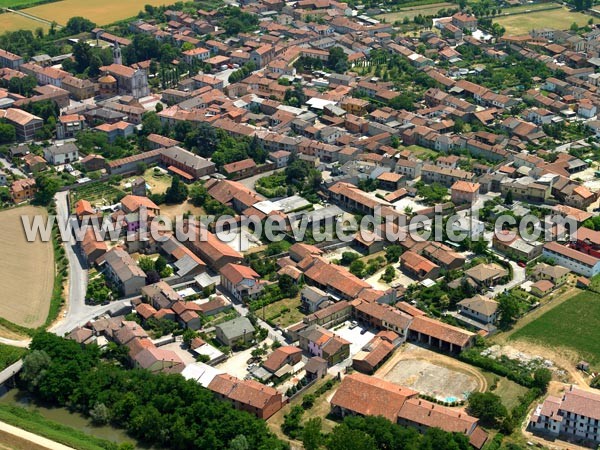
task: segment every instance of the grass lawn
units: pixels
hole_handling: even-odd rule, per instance
[[[496,379],[499,379],[497,386],[493,393],[501,397],[502,402],[507,409],[510,410],[519,404],[519,397],[523,396],[528,390],[528,389],[504,377],[500,377],[490,372],[481,371],[481,372],[488,382],[488,389],[493,384]]]
[[[600,364],[600,339],[598,339],[598,331],[600,327],[600,295],[592,292],[584,291],[558,305],[514,333],[510,336],[509,340],[528,340],[540,345],[552,347],[564,347],[574,350],[583,358],[594,364]]]
[[[422,159],[436,158],[440,154],[434,150],[429,149],[418,145],[411,145],[409,146],[399,146],[399,150],[407,149],[416,156]]]
[[[14,363],[24,356],[28,349],[23,348],[15,347],[3,344],[0,344],[0,370],[2,370]]]
[[[492,20],[497,23],[503,26],[506,30],[506,35],[515,35],[526,34],[533,29],[540,28],[549,27],[562,30],[568,30],[572,23],[576,22],[579,26],[583,26],[587,24],[591,16],[579,12],[571,11],[566,8],[560,8],[546,11],[541,11],[524,14],[520,14],[504,17],[499,17]]]
[[[266,306],[264,316],[267,320],[271,319],[280,326],[285,328],[286,327],[301,321],[304,315],[299,309],[301,304],[300,296],[299,295],[291,299],[284,299]],[[257,315],[262,318],[263,311],[260,309],[256,311]]]
[[[406,17],[412,19],[420,14],[424,16],[433,15],[442,9],[446,9],[456,7],[456,5],[448,2],[439,2],[441,3],[436,3],[417,6],[403,8],[399,11],[376,16],[377,19],[385,19],[389,24],[399,20],[402,21]]]

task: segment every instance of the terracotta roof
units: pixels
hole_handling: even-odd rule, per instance
[[[461,347],[465,346],[475,335],[468,331],[425,316],[414,317],[409,327],[410,331],[418,332]]]
[[[244,160],[231,163],[223,166],[223,170],[229,174],[256,167],[254,160],[249,158]]]
[[[398,413],[405,402],[409,398],[417,396],[419,392],[376,378],[357,373],[345,376],[339,388],[331,399],[331,405],[335,407],[339,407],[364,416],[383,416],[395,423],[397,420]]]
[[[560,244],[556,242],[549,242],[544,245],[544,249],[575,260],[583,263],[590,266],[595,266],[600,260],[599,259],[587,254],[568,247]]]
[[[223,267],[220,271],[221,275],[235,285],[246,279],[252,279],[256,280],[260,279],[260,275],[256,273],[253,269],[247,266],[236,264],[229,263]]]
[[[429,428],[434,427],[440,428],[448,432],[457,432],[469,435],[477,424],[478,420],[461,410],[455,410],[424,400],[416,398],[411,398],[406,401],[398,413],[399,418],[418,424],[426,426]]]
[[[302,350],[300,348],[293,346],[282,346],[273,351],[265,360],[262,365],[263,367],[271,372],[275,372],[281,368],[286,362],[289,357],[293,355],[297,355],[302,354]]]
[[[479,191],[480,185],[479,183],[473,183],[465,181],[459,180],[454,183],[451,187],[452,190],[470,193],[474,193]]]

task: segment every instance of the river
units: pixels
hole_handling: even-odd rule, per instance
[[[33,410],[37,412],[46,419],[65,425],[83,432],[90,435],[117,443],[129,442],[135,444],[137,449],[143,448],[138,446],[134,439],[128,436],[124,430],[112,427],[107,425],[103,426],[96,426],[92,424],[90,420],[80,414],[71,412],[64,408],[49,408],[35,404],[31,400],[28,396],[17,389],[12,389],[0,397],[0,403],[7,404]]]

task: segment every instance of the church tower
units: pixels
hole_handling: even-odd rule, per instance
[[[115,44],[113,50],[113,60],[114,64],[122,65],[122,56],[120,47],[117,41]]]

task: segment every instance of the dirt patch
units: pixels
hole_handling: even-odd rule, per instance
[[[483,392],[487,390],[488,383],[484,375],[476,368],[451,357],[413,344],[405,343],[375,374],[378,378],[387,379],[388,373],[392,372],[392,377],[396,366],[402,361],[422,361],[432,366],[431,369],[446,369],[451,377],[455,377],[466,376],[465,380],[473,380],[474,384],[469,386],[473,386],[469,391],[479,391]],[[447,381],[442,379],[441,375],[436,375],[436,381],[431,382],[431,390],[438,389]],[[419,382],[418,372],[416,372],[415,383]],[[406,376],[398,371],[397,371],[399,377]],[[416,386],[414,390],[419,390]],[[388,381],[396,382],[390,379]]]
[[[176,205],[160,205],[161,215],[168,216],[172,221],[178,216],[190,213],[195,216],[205,215],[205,211],[201,207],[197,207],[193,205],[186,200],[184,203]]]
[[[31,221],[36,216],[41,215],[46,220],[47,214],[46,209],[26,206],[0,212],[0,227],[3,231],[0,237],[0,255],[2,255],[2,264],[0,270],[0,284],[2,292],[0,316],[16,324],[31,328],[37,327],[43,324],[48,314],[54,279],[54,261],[52,243],[39,240],[32,242],[27,242],[21,220],[22,215],[29,216]]]
[[[441,401],[453,402],[459,400],[465,400],[471,392],[478,390],[479,384],[476,378],[471,375],[444,367],[421,359],[400,360],[384,377],[385,380],[404,386],[408,387],[428,396],[432,396]]]

